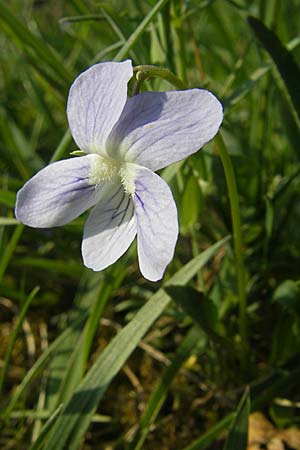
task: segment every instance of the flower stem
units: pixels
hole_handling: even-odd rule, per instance
[[[68,128],[64,135],[57,148],[51,158],[50,163],[55,162],[61,159],[65,155],[66,151],[72,140],[72,136],[70,131]]]
[[[242,237],[238,194],[235,175],[229,154],[227,148],[220,132],[219,132],[215,139],[216,139],[217,146],[223,167],[225,175],[227,186],[230,203],[233,233],[234,250],[236,262],[236,266],[239,300],[239,327],[242,346],[242,351],[241,360],[243,364],[246,360],[247,342],[246,304],[246,274],[244,262],[244,253]]]
[[[181,90],[186,88],[186,87],[182,80],[169,70],[167,68],[163,68],[152,65],[142,65],[134,67],[134,72],[136,77],[136,81],[133,87],[132,92],[132,96],[138,94],[141,86],[144,81],[152,77],[156,77],[161,78],[166,80],[177,89]]]

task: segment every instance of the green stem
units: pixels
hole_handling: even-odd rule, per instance
[[[173,26],[173,37],[175,53],[176,56],[175,61],[176,67],[176,71],[181,79],[187,84],[187,79],[186,66],[187,68],[186,60],[185,39],[183,31],[183,3],[177,1],[173,3],[174,18],[172,22]]]
[[[242,343],[242,360],[245,361],[247,345],[247,334],[246,311],[246,275],[244,261],[244,253],[242,237],[238,194],[235,176],[233,168],[229,154],[224,141],[220,133],[215,138],[225,174],[230,203],[233,233],[234,250],[236,261],[236,268],[238,285],[239,303],[239,326]]]
[[[24,229],[24,225],[23,224],[19,224],[15,229],[11,238],[9,242],[6,246],[1,259],[0,262],[0,285],[2,281],[6,270],[6,269],[13,254],[20,238]]]
[[[70,130],[68,129],[65,133],[59,144],[52,157],[50,161],[50,163],[55,162],[59,160],[65,155],[66,151],[72,140],[72,138]]]
[[[169,0],[159,0],[152,10],[147,15],[136,29],[131,35],[128,39],[125,44],[115,57],[113,61],[121,61],[128,53],[136,42],[140,36],[145,30],[149,24],[155,16],[165,5],[168,1]]]
[[[156,77],[161,78],[166,80],[177,89],[182,90],[186,88],[186,87],[182,80],[173,73],[168,69],[155,66],[151,65],[142,65],[134,67],[134,72],[136,76],[136,81],[133,87],[132,92],[132,96],[138,94],[141,86],[145,80],[152,77]]]

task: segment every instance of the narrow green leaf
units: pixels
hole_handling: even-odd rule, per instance
[[[40,450],[44,442],[46,437],[50,431],[55,422],[56,419],[60,412],[62,408],[62,405],[59,405],[59,406],[48,419],[42,428],[40,433],[38,437],[34,443],[31,446],[29,450]]]
[[[232,413],[228,415],[223,419],[213,426],[205,433],[199,438],[195,440],[190,444],[182,450],[204,450],[206,449],[217,439],[221,432],[225,430],[234,418],[234,413]]]
[[[165,5],[169,0],[159,0],[156,4],[147,15],[128,39],[127,40],[125,44],[115,57],[114,60],[119,61],[123,59],[128,53],[145,30],[156,15]]]
[[[300,121],[300,86],[299,82],[300,76],[300,70],[294,59],[292,54],[281,42],[276,34],[268,28],[257,18],[251,16],[247,18],[250,25],[259,40],[270,55],[274,62],[285,84],[291,100]]]
[[[126,273],[126,266],[119,262],[110,268],[104,273],[92,273],[91,280],[99,279],[97,283],[93,283],[93,293],[92,302],[88,319],[77,343],[70,355],[68,364],[64,366],[63,379],[59,389],[58,398],[59,403],[64,402],[69,399],[78,385],[82,378],[87,364],[95,334],[98,328],[100,320],[107,304],[113,292],[121,285]],[[86,296],[92,296],[88,292],[82,300],[84,304]]]
[[[173,179],[183,166],[185,161],[186,160],[182,160],[173,164],[172,164],[164,169],[163,170],[161,174],[162,178],[168,183]]]
[[[274,292],[272,297],[272,301],[281,305],[283,309],[288,310],[291,312],[295,313],[300,317],[300,286],[298,281],[298,283],[293,280],[285,280],[278,286]]]
[[[72,141],[72,136],[70,130],[68,129],[65,133],[60,142],[58,146],[54,152],[51,158],[50,163],[60,160],[65,154],[66,153],[69,146]]]
[[[299,386],[300,371],[300,367],[298,364],[295,369],[291,370],[287,370],[288,366],[287,364],[286,368],[279,369],[273,372],[270,376],[263,380],[259,383],[253,383],[253,387],[251,387],[252,406],[252,410],[258,410],[263,408],[271,402],[274,397],[279,396],[283,396],[287,394],[287,392],[292,392],[293,386]]]
[[[272,201],[267,197],[265,197],[266,208],[265,219],[265,227],[267,240],[269,240],[271,237],[273,229],[274,219],[274,206]]]
[[[54,273],[59,273],[71,276],[76,277],[80,276],[84,270],[82,265],[78,262],[72,261],[57,260],[53,260],[45,258],[33,257],[24,257],[19,259],[15,261],[16,266],[19,266],[33,268],[50,271]]]
[[[16,195],[15,192],[8,191],[4,190],[0,190],[0,203],[8,207],[13,208],[14,208],[16,199]]]
[[[9,364],[13,349],[15,343],[21,327],[26,314],[31,303],[37,294],[40,288],[39,287],[35,287],[28,296],[25,300],[19,315],[14,329],[11,335],[5,356],[3,365],[0,376],[0,396],[2,391]]]
[[[163,311],[171,299],[163,289],[159,289],[140,310],[127,326],[125,326],[107,346],[87,374],[70,400],[65,406],[55,425],[44,450],[61,450],[67,446],[75,450],[79,447],[82,438],[87,429],[99,402],[111,381],[121,368],[129,356],[137,346],[140,340]],[[215,253],[221,247],[228,241],[228,237],[215,244],[192,260],[179,270],[165,285],[185,285],[207,262]]]
[[[195,347],[201,345],[200,350],[205,348],[207,340],[201,331],[197,327],[193,327],[188,333],[179,346],[169,366],[164,371],[148,402],[148,403],[140,421],[139,427],[135,434],[133,439],[128,448],[128,450],[140,450],[146,438],[151,426],[154,422],[159,413],[167,394],[168,390],[176,375],[184,363],[191,354]]]
[[[239,404],[236,412],[235,417],[230,428],[229,434],[226,440],[223,450],[247,450],[248,434],[248,420],[250,412],[250,400],[249,389],[247,388]]]
[[[225,113],[231,109],[231,107],[235,105],[246,96],[261,79],[268,73],[269,73],[273,66],[271,63],[265,63],[251,74],[246,82],[245,82],[235,90],[227,97],[223,100],[223,104]],[[289,42],[287,45],[287,50],[292,51],[300,45],[300,38],[298,37]]]
[[[43,420],[48,420],[54,413],[47,409],[38,410],[26,409],[19,409],[16,411],[11,412],[10,417],[12,419],[27,419],[34,420],[38,419]],[[108,423],[112,421],[112,420],[111,416],[99,414],[95,414],[92,419],[93,424],[94,423]],[[61,409],[62,405],[58,405],[60,406],[56,409],[56,411]]]
[[[166,292],[170,295],[177,305],[179,305],[192,319],[195,323],[209,335],[215,335],[217,332],[219,323],[218,312],[214,303],[202,293],[188,286],[170,286],[165,288]]]
[[[19,225],[19,221],[17,219],[8,217],[0,217],[0,226]]]
[[[72,387],[72,380],[78,376],[74,364],[74,359],[81,347],[80,339],[82,335],[84,327],[72,327],[69,333],[54,352],[47,370],[47,376],[46,399],[45,404],[47,408],[52,411],[63,401],[62,397],[67,398],[68,392]],[[70,312],[70,320],[76,320],[76,318],[83,314],[90,316],[93,303],[97,302],[99,294],[103,286],[103,273],[93,272],[84,272],[79,284],[78,291],[74,300],[74,306]],[[79,381],[82,375],[80,372]]]
[[[198,182],[193,174],[190,174],[186,183],[185,184],[184,192],[182,198],[180,206],[180,223],[183,231],[185,231],[188,227],[193,225],[197,220],[200,212],[203,206],[203,194]]]
[[[9,242],[6,246],[4,251],[1,256],[0,263],[0,284],[1,282],[7,267],[13,254],[15,249],[24,229],[24,224],[20,224],[16,226],[16,227]]]

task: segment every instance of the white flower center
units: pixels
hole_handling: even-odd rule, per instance
[[[103,157],[99,155],[93,154],[91,160],[89,176],[89,183],[96,186],[104,182],[114,182],[119,179],[124,188],[125,192],[130,195],[134,195],[135,189],[136,166],[133,164],[120,161]]]

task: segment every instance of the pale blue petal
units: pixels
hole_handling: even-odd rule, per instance
[[[40,171],[27,182],[17,194],[17,199],[15,213],[18,220],[28,226],[40,228],[45,228],[63,225],[73,220],[97,202],[103,188],[96,188],[89,184],[88,178],[90,169],[90,163],[96,155],[86,155],[88,156],[78,157],[60,161],[49,165]]]
[[[149,170],[144,168],[137,168],[135,184],[136,188],[134,198],[135,215],[137,227],[138,254],[140,270],[144,277],[152,281],[156,281],[162,278],[166,267],[172,259],[178,235],[178,230],[177,209],[170,188],[162,178]]]
[[[116,183],[107,197],[99,202],[91,212],[85,225],[82,246],[82,254],[85,266],[99,272],[112,264],[122,256],[131,244],[136,234],[136,228],[133,210],[133,203],[131,197],[126,194],[121,183]]]
[[[88,153],[98,153],[105,156],[105,145],[107,137],[120,116],[125,104],[127,96],[127,84],[133,73],[131,60],[121,62],[108,62],[96,64],[78,76],[72,85],[70,89],[67,105],[67,114],[70,128],[74,139],[80,149]]]
[[[113,129],[107,143],[111,156],[144,166],[154,171],[180,160],[199,150],[202,146],[214,137],[218,130],[222,121],[223,115],[222,105],[213,94],[205,90],[193,89],[183,91],[157,92],[146,92],[128,99],[120,119]]]

